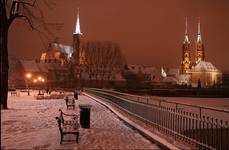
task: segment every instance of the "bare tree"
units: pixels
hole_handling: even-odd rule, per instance
[[[8,32],[10,27],[14,20],[18,19],[22,19],[26,21],[31,29],[43,34],[45,36],[47,36],[47,34],[51,35],[52,34],[50,30],[49,29],[50,26],[55,26],[55,28],[60,28],[58,27],[62,25],[60,24],[51,24],[46,21],[43,13],[41,9],[41,5],[44,5],[50,8],[55,5],[49,0],[17,0],[0,0],[0,23],[1,27],[0,30],[0,34],[1,40],[0,38],[1,53],[0,57],[1,67],[1,107],[3,107],[3,109],[7,109],[8,84],[8,71],[9,67],[8,58]],[[45,29],[45,32],[41,32],[44,31]]]
[[[99,78],[101,82],[101,86],[103,86],[104,79],[105,80],[110,80],[112,75],[120,69],[124,63],[125,62],[124,57],[118,44],[108,41],[103,42],[93,41],[87,41],[83,47],[85,51],[86,57],[86,69],[90,82],[94,77],[98,85]]]

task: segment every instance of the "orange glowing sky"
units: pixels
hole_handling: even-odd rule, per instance
[[[229,70],[229,63],[228,59],[229,49],[229,0],[56,0],[56,5],[52,10],[44,9],[47,19],[51,21],[64,23],[62,29],[54,32],[55,36],[60,38],[60,42],[68,45],[72,45],[72,34],[75,28],[77,12],[77,7],[80,7],[80,18],[81,30],[85,39],[94,40],[106,40],[116,42],[120,45],[128,63],[135,64],[151,65],[157,67],[180,67],[181,57],[181,48],[184,37],[185,17],[188,16],[188,31],[192,49],[192,58],[194,58],[194,43],[196,39],[198,17],[201,17],[201,26],[202,38],[205,46],[206,60],[211,62],[218,68],[222,70]],[[9,53],[25,59],[30,59],[37,58],[44,49],[44,45],[36,32],[32,32],[23,21],[19,20],[13,23],[10,29],[9,38]]]

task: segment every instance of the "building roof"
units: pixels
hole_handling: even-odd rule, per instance
[[[57,43],[52,43],[51,46],[52,50],[55,50],[60,52],[65,53],[69,55],[72,55],[73,51],[73,47],[61,44]]]
[[[190,73],[195,72],[220,72],[211,62],[201,61],[189,71]]]
[[[36,60],[20,60],[21,64],[23,68],[26,72],[40,72],[40,71],[35,61]]]
[[[65,66],[61,66],[61,64],[59,63],[49,63],[41,62],[37,62],[34,60],[20,60],[22,66],[24,70],[24,71],[34,73],[48,73],[50,69],[51,70],[67,70],[67,67]]]

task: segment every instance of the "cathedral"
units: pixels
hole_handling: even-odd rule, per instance
[[[185,76],[191,76],[191,81],[189,82],[192,86],[193,87],[201,86],[202,87],[211,87],[216,85],[220,85],[222,82],[222,72],[215,67],[211,62],[207,62],[205,59],[205,51],[201,33],[200,19],[198,22],[198,29],[197,38],[195,44],[195,62],[191,62],[191,53],[190,42],[188,36],[187,22],[187,18],[186,17],[185,30],[185,35],[182,47],[182,63],[181,61],[182,67],[181,65],[182,71],[182,75]]]
[[[73,33],[73,47],[69,46],[61,44],[60,44],[58,40],[55,40],[51,43],[49,45],[46,51],[41,54],[40,61],[43,62],[58,62],[62,64],[62,65],[68,61],[72,60],[77,65],[81,65],[85,64],[85,54],[83,50],[82,49],[82,34],[80,30],[80,23],[79,12],[79,8],[78,11],[76,25],[75,31]]]
[[[76,65],[84,65],[86,60],[85,59],[85,51],[83,51],[82,46],[82,34],[80,28],[80,24],[79,11],[79,7],[78,10],[76,25],[75,32],[73,34],[73,52],[74,50],[73,57],[74,61]]]

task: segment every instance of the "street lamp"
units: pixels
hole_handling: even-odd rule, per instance
[[[31,73],[27,73],[26,76],[27,80],[26,81],[27,85],[26,83],[28,91],[28,97],[30,95],[29,86],[29,82],[28,84],[29,81],[28,80],[32,77]]]
[[[39,75],[38,80],[41,81],[42,79],[41,75],[40,77]]]

